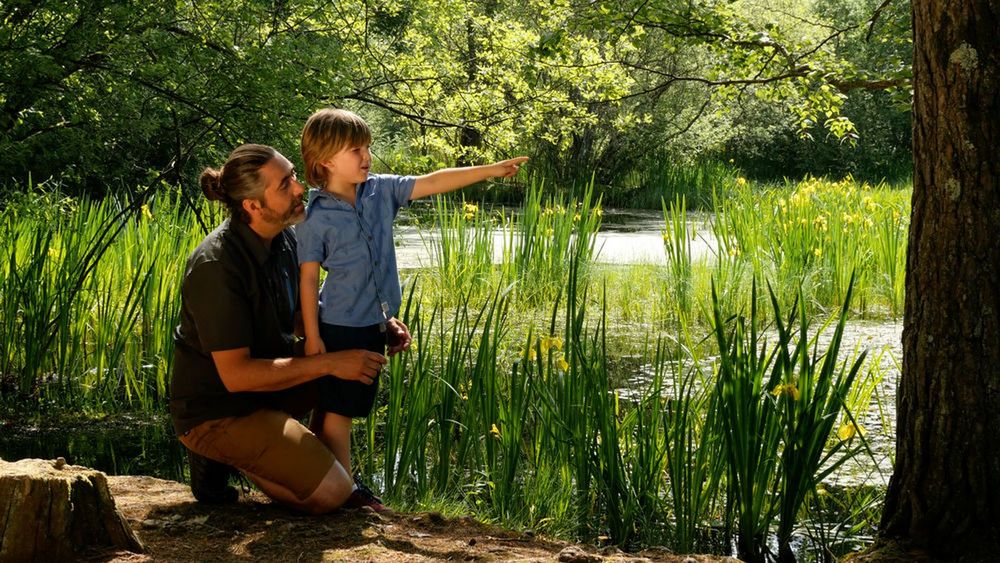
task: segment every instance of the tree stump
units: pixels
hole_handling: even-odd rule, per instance
[[[67,465],[63,459],[54,460],[26,459],[11,463],[0,460],[0,561],[69,560],[85,553],[114,548],[135,552],[144,552],[142,544],[116,507],[108,488],[106,476],[101,472],[84,467]]]

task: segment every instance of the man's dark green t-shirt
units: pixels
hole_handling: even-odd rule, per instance
[[[188,258],[181,291],[182,303],[180,322],[174,333],[175,351],[171,389],[170,409],[175,429],[179,435],[208,420],[246,415],[262,408],[275,407],[287,393],[244,392],[230,393],[223,384],[211,356],[211,352],[249,347],[252,358],[292,357],[294,349],[294,316],[299,304],[298,289],[299,280],[295,238],[290,228],[283,231],[267,247],[248,225],[239,220],[227,219],[201,242]]]

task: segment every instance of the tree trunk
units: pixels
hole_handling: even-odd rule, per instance
[[[913,194],[907,268],[903,339],[903,369],[897,397],[897,455],[881,525],[881,538],[950,557],[996,556],[1000,545],[1000,156],[1000,105],[997,98],[1000,68],[996,39],[1000,34],[1000,5],[997,0],[961,0],[954,2],[914,0],[912,4],[914,37]]]
[[[467,45],[466,70],[466,77],[469,85],[475,84],[478,79],[479,65],[477,36],[475,22],[470,16],[466,21],[466,37]],[[478,149],[482,143],[482,133],[474,127],[469,125],[462,125],[459,131],[459,144],[462,149],[456,161],[458,167],[476,165],[475,158],[470,158],[468,149]]]
[[[56,461],[29,459],[11,463],[0,460],[0,561],[64,561],[74,559],[83,554],[114,548],[137,552],[143,552],[142,544],[115,506],[104,473],[82,467],[67,465],[61,458]]]

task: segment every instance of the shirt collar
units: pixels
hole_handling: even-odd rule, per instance
[[[350,205],[350,203],[344,201],[338,197],[322,189],[316,188],[311,188],[308,193],[308,200],[307,205],[311,206],[317,199],[324,199],[328,201],[337,202],[344,205]],[[362,182],[355,185],[355,197],[357,198],[366,182]]]
[[[229,224],[229,228],[235,232],[244,245],[250,252],[258,264],[262,265],[269,259],[272,251],[264,243],[256,233],[246,223],[241,220],[233,218],[227,218],[226,220]],[[282,236],[281,233],[272,240],[272,246],[279,241]]]
[[[308,200],[307,205],[312,205],[317,199],[325,197],[332,199],[336,199],[330,194],[321,189],[313,188],[308,191]]]

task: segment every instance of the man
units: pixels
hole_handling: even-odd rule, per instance
[[[190,452],[192,491],[200,502],[234,502],[239,494],[227,482],[233,467],[241,472],[272,499],[309,513],[323,513],[344,505],[375,505],[370,491],[358,487],[327,447],[297,420],[315,404],[312,381],[327,374],[369,385],[387,360],[383,355],[365,350],[349,350],[306,357],[292,357],[298,326],[298,267],[294,234],[287,228],[304,218],[303,189],[289,160],[268,146],[243,144],[234,151],[220,170],[206,168],[200,180],[207,199],[222,201],[231,215],[189,255],[181,292],[182,306],[180,323],[175,332],[175,359],[171,384],[170,410],[176,432]],[[396,333],[399,343],[388,351],[390,355],[409,347],[410,335],[403,324],[395,320],[388,329]]]

